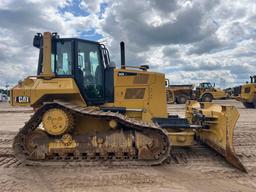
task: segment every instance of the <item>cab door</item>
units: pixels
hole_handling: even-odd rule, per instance
[[[104,65],[103,65],[101,52],[100,45],[97,43],[92,42],[84,40],[77,40],[76,43],[75,56],[76,54],[76,63],[75,78],[80,89],[81,93],[83,96],[88,105],[99,105],[104,103]]]

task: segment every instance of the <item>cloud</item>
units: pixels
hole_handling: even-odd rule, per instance
[[[98,17],[94,14],[90,14],[86,16],[76,16],[71,12],[65,10],[65,7],[71,6],[72,2],[68,0],[44,0],[46,1],[32,0],[21,1],[13,0],[8,1],[1,2],[0,11],[0,67],[0,86],[4,86],[6,84],[14,84],[19,80],[29,75],[35,75],[37,66],[38,50],[32,46],[33,36],[38,32],[42,32],[46,31],[57,32],[63,37],[78,36],[82,33],[90,32],[92,30],[97,30],[99,22]]]
[[[156,45],[185,43],[189,43],[200,40],[206,35],[207,31],[201,30],[200,26],[202,19],[203,11],[200,7],[195,4],[181,8],[179,7],[177,11],[173,11],[175,15],[167,15],[163,16],[158,14],[160,10],[159,7],[151,7],[151,4],[146,3],[146,1],[125,0],[120,3],[115,3],[110,7],[108,9],[103,27],[103,31],[111,35],[115,35],[119,34],[124,37],[128,40],[134,43],[138,44],[142,44],[147,46]],[[155,4],[155,1],[152,2]],[[158,12],[154,11],[157,10]]]
[[[188,54],[197,54],[199,55],[205,53],[210,53],[210,52],[222,47],[223,45],[223,43],[215,36],[210,36],[206,38],[201,41],[198,42],[189,50]]]
[[[90,12],[92,13],[96,13],[100,12],[100,4],[101,0],[82,0],[81,4],[80,5],[81,7],[86,9]]]
[[[153,0],[149,1],[150,5],[155,8],[155,9],[160,11],[161,14],[163,12],[169,14],[170,12],[175,11],[178,7],[179,6],[176,0],[168,0],[170,1],[162,0]]]
[[[215,82],[221,86],[231,86],[245,81],[252,74],[256,74],[255,58],[256,26],[256,4],[254,0],[235,1],[229,0],[224,1],[216,0],[209,0],[205,1],[199,0],[125,0],[83,0],[79,1],[69,0],[26,0],[22,1],[14,0],[1,0],[0,5],[0,87],[7,83],[14,84],[25,76],[35,74],[37,65],[38,50],[32,47],[32,38],[35,33],[46,31],[58,32],[63,37],[91,37],[105,43],[110,50],[111,59],[120,64],[119,41],[126,41],[126,56],[128,65],[136,65],[149,64],[152,70],[165,73],[174,83],[199,82],[204,80]]]
[[[171,79],[173,74],[177,79],[176,83],[190,82],[192,77],[197,77],[202,79],[206,76],[211,80],[222,79],[224,74],[227,75],[226,81],[226,85],[232,85],[243,82],[246,77],[249,78],[250,74],[256,73],[256,67],[254,63],[253,54],[256,50],[252,45],[255,41],[255,24],[256,2],[248,0],[244,3],[234,2],[230,0],[226,1],[213,0],[209,1],[160,1],[150,0],[140,1],[124,0],[123,2],[115,1],[107,8],[102,25],[102,32],[109,37],[109,45],[114,59],[118,58],[119,51],[118,46],[119,41],[124,40],[127,45],[127,63],[134,65],[139,65],[142,63],[151,65],[153,70],[157,70],[166,73]],[[220,80],[218,85],[223,87]],[[185,76],[181,74],[190,74]]]

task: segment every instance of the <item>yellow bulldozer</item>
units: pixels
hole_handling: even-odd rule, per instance
[[[246,170],[236,155],[233,146],[233,131],[239,116],[238,110],[231,106],[224,106],[208,103],[200,103],[193,101],[188,101],[186,108],[186,118],[169,115],[167,111],[165,85],[165,74],[150,71],[147,65],[135,67],[125,65],[125,50],[124,43],[120,42],[121,52],[121,68],[116,68],[110,60],[108,49],[104,45],[97,42],[74,38],[62,38],[56,33],[45,32],[44,34],[39,33],[34,36],[33,45],[39,49],[38,71],[36,76],[29,76],[12,88],[10,92],[11,96],[10,103],[14,106],[32,106],[35,112],[32,116],[19,131],[14,139],[13,148],[16,158],[28,165],[62,165],[67,163],[78,165],[108,164],[115,165],[158,165],[170,160],[170,155],[173,147],[183,147],[193,145],[197,142],[204,143],[211,147],[224,157],[232,165],[244,171]]]
[[[239,95],[235,97],[236,100],[241,101],[246,108],[256,108],[256,75],[252,76],[250,76],[250,83],[248,82],[245,84],[241,86],[240,93]]]

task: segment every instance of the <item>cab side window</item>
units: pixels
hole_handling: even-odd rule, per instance
[[[100,61],[100,55],[99,46],[95,44],[90,43],[81,41],[80,43],[79,41],[77,46],[78,52],[77,56],[78,66],[78,73],[80,84],[82,81],[82,84],[85,90],[85,92],[88,98],[95,99],[104,97],[103,96],[103,66],[101,62]]]

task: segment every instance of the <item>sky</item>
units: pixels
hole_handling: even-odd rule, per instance
[[[111,55],[111,60],[120,66],[119,42],[123,40],[126,44],[126,65],[136,66],[146,64],[150,66],[150,70],[165,73],[171,84],[183,84],[192,83],[196,84],[202,81],[209,81],[223,88],[241,84],[249,80],[249,76],[256,73],[256,0],[153,0],[52,0],[0,0],[0,86],[13,85],[27,76],[36,74],[38,50],[32,46],[33,37],[36,33],[45,31],[58,32],[61,37],[77,37],[101,42],[107,46]]]

